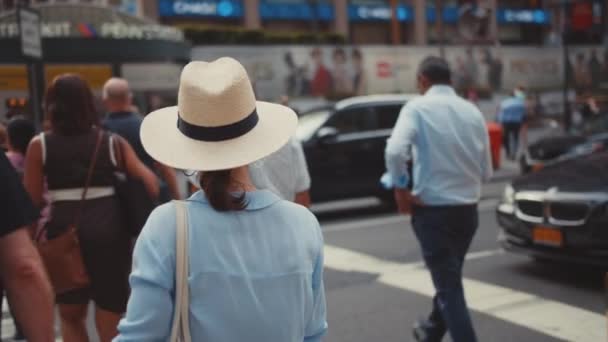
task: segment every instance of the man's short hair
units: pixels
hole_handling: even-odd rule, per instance
[[[451,84],[451,71],[449,65],[445,59],[439,57],[431,56],[424,59],[421,63],[418,70],[418,74],[424,76],[433,84]]]

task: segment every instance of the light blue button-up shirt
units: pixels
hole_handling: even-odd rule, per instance
[[[503,100],[500,105],[499,109],[498,120],[501,123],[520,123],[524,120],[526,112],[525,100],[517,96],[513,96]]]
[[[394,186],[398,188],[406,188],[410,178],[407,168],[407,161],[413,160],[413,194],[417,196],[427,205],[457,205],[478,203],[481,195],[481,184],[492,176],[492,168],[489,139],[485,118],[476,106],[458,96],[450,86],[437,85],[430,88],[425,95],[411,100],[403,107],[393,132],[388,141],[385,153],[387,170]]]
[[[188,201],[190,269],[189,279],[190,293],[190,327],[193,341],[233,342],[250,341],[262,342],[275,341],[287,342],[320,341],[327,328],[325,299],[323,283],[323,239],[319,224],[314,215],[303,207],[280,199],[269,191],[255,191],[246,194],[247,208],[239,212],[218,212],[212,209],[202,192],[195,193]],[[120,335],[113,341],[168,341],[172,322],[175,290],[175,244],[176,218],[174,205],[170,203],[158,208],[152,213],[137,242],[134,253],[133,268],[130,280],[132,291],[126,316],[119,324]]]

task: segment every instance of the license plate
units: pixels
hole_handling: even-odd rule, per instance
[[[533,229],[533,240],[535,244],[550,246],[555,247],[559,247],[563,246],[563,236],[562,232],[556,229],[542,227],[538,227]]]

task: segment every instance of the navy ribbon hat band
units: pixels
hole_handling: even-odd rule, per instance
[[[208,142],[217,142],[237,138],[248,133],[257,125],[259,118],[256,110],[254,108],[254,111],[242,120],[228,125],[211,127],[194,125],[183,120],[181,118],[178,113],[178,118],[177,127],[184,135],[192,139]]]

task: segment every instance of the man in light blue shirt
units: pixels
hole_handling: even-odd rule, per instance
[[[492,166],[488,133],[483,115],[474,105],[458,96],[451,86],[451,74],[447,61],[436,57],[429,57],[422,62],[418,72],[418,87],[423,95],[407,103],[402,110],[385,151],[386,165],[395,190],[395,198],[400,212],[406,214],[412,213],[413,227],[422,249],[424,259],[430,271],[437,292],[433,301],[433,310],[428,319],[415,324],[414,335],[418,341],[440,341],[448,330],[454,342],[475,342],[476,337],[466,305],[462,284],[462,270],[464,259],[478,225],[477,204],[480,198],[482,182],[488,180],[492,174]],[[410,178],[407,166],[408,161],[413,161],[413,189],[411,193],[407,188]]]
[[[502,124],[503,130],[503,142],[509,159],[515,160],[519,146],[519,139],[522,125],[525,120],[526,109],[525,102],[525,94],[522,87],[518,87],[513,91],[512,95],[501,102],[498,113],[498,121]]]

